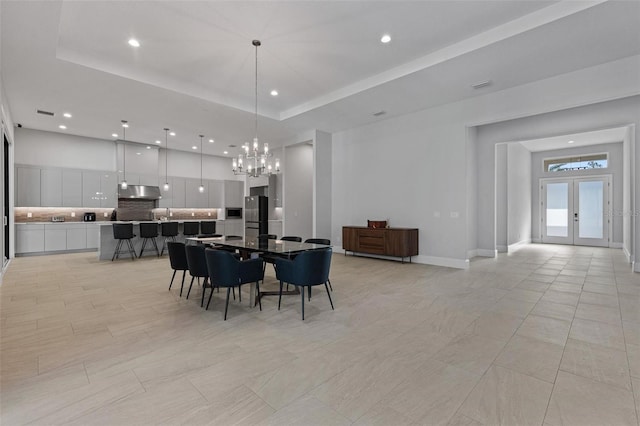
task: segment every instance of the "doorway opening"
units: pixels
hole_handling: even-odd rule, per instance
[[[611,189],[611,175],[604,176],[540,179],[541,221],[541,238],[543,243],[589,246],[609,247],[611,231],[611,213],[610,209]]]

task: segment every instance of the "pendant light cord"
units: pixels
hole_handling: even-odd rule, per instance
[[[164,128],[165,134],[165,147],[166,151],[165,156],[165,184],[169,183],[168,182],[168,133],[170,129],[168,128]]]
[[[201,159],[201,163],[200,180],[201,187],[203,186],[202,184],[203,166],[203,150],[202,152],[203,147],[203,143],[202,143],[204,135],[199,135],[200,139],[200,146],[201,156],[200,154]]]
[[[125,125],[127,124],[127,120],[121,120],[121,122],[123,126],[123,173],[123,181],[126,182],[126,129]]]
[[[258,138],[258,48],[262,43],[258,40],[253,40],[252,44],[255,46],[255,135],[256,141]]]

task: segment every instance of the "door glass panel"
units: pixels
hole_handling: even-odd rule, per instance
[[[579,228],[579,238],[593,238],[602,239],[604,232],[604,222],[603,217],[604,211],[603,200],[604,182],[600,181],[593,181],[589,182],[579,182],[578,188],[579,206],[578,210]]]
[[[547,184],[546,215],[546,235],[554,237],[567,237],[569,232],[568,225],[568,210],[569,188],[568,183],[551,183]]]

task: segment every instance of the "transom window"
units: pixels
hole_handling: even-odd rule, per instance
[[[570,171],[594,169],[602,169],[608,167],[608,153],[602,153],[600,154],[592,154],[560,158],[548,159],[544,159],[544,172],[553,172]]]

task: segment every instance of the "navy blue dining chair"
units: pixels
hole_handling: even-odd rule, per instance
[[[182,278],[180,293],[181,298],[183,290],[186,272],[189,268],[187,260],[185,248],[185,244],[181,242],[169,241],[168,240],[167,244],[171,268],[173,269],[173,273],[170,284],[169,289],[170,291],[177,271],[183,271]]]
[[[316,244],[331,245],[331,241],[329,239],[319,238],[310,238],[303,241],[306,243]],[[330,279],[328,279],[328,284],[331,291],[333,291],[332,286]]]
[[[280,258],[275,258],[276,276],[280,283],[280,289],[278,305],[278,310],[280,310],[282,291],[284,282],[299,287],[301,291],[302,313],[302,320],[304,320],[304,288],[308,287],[310,292],[312,286],[320,285],[324,284],[332,309],[334,308],[327,284],[330,268],[332,252],[331,248],[306,251],[299,254],[292,260]]]
[[[186,244],[185,246],[187,262],[189,271],[192,277],[186,298],[188,299],[195,279],[198,278],[199,283],[200,278],[204,278],[203,284],[201,306],[203,306],[205,291],[209,282],[209,276],[205,256],[205,246],[201,244],[193,245]]]
[[[258,302],[261,310],[260,291],[259,282],[263,280],[264,276],[263,271],[263,261],[259,258],[250,259],[241,261],[237,259],[234,255],[224,250],[206,249],[205,254],[209,277],[212,285],[216,287],[226,287],[227,289],[224,318],[226,322],[230,293],[233,288],[238,287],[239,291],[242,284],[256,282]],[[211,300],[213,292],[211,292],[206,308],[208,310]]]

